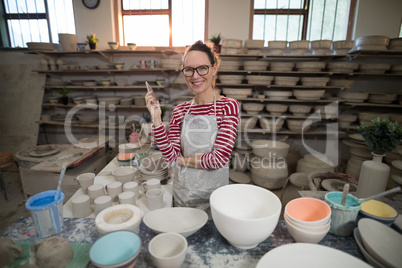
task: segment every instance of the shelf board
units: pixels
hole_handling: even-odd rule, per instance
[[[350,50],[347,56],[353,56],[351,57],[360,56],[402,56],[402,51],[389,51],[391,50],[383,51],[377,51],[359,50]]]
[[[344,89],[347,87],[328,86],[323,87],[311,86],[305,86],[301,85],[291,86],[271,85],[251,84],[224,84],[218,83],[215,85],[223,88],[226,87],[257,87],[276,88],[282,88],[301,89]]]
[[[239,98],[236,100],[241,101],[250,101],[269,102],[280,102],[299,103],[329,103],[338,102],[338,100],[330,100],[326,99],[314,100],[306,100],[290,99],[286,99],[280,100],[267,98],[263,99],[255,98]]]
[[[293,132],[284,127],[281,130],[274,132],[267,131],[263,129],[258,129],[238,130],[238,131],[242,133],[247,133],[266,134],[287,135],[293,135],[314,136],[325,136],[329,135],[333,136],[346,134],[344,132],[340,131],[331,132],[327,131],[324,129],[317,128],[317,129],[312,128],[308,131],[303,133],[299,133]]]
[[[113,89],[128,89],[126,90],[135,89],[146,89],[146,86],[107,86],[109,87],[101,86],[74,86],[70,85],[62,86],[46,86],[45,84],[44,88],[47,89],[52,89],[63,88],[65,87],[69,89],[95,89],[93,90],[102,89],[106,89],[104,90]],[[162,90],[166,88],[165,86],[152,86],[153,90],[154,89]]]
[[[131,126],[105,126],[98,124],[100,123],[90,124],[81,124],[73,121],[71,125],[71,127],[80,127],[84,128],[101,129],[109,128],[114,129],[121,129],[130,130],[131,128]],[[44,125],[64,126],[65,126],[65,123],[64,122],[56,121],[45,121],[41,120],[36,123],[38,123]]]
[[[342,100],[342,104],[357,107],[378,107],[385,108],[402,108],[402,105],[398,104],[384,104],[372,103],[360,102],[362,103],[344,102]]]
[[[80,74],[84,75],[91,74],[120,74],[138,72],[180,72],[180,70],[178,69],[155,68],[134,68],[132,69],[106,69],[98,70],[100,69],[82,70],[34,70],[35,72],[49,74],[75,74],[73,75]]]
[[[83,104],[77,105],[70,103],[72,104],[63,105],[65,104],[57,104],[45,103],[41,106],[49,108],[72,108],[77,106],[83,108],[89,108],[93,109],[95,108],[99,108],[99,105],[91,105]],[[147,109],[147,107],[145,106],[126,105],[125,105],[115,105],[116,110],[117,109],[121,108],[132,109]]]
[[[62,51],[40,50],[34,50],[26,52],[28,54],[37,54],[41,55],[42,54],[51,55],[66,56],[71,55],[75,56],[79,55],[80,56],[87,55],[91,56],[96,55],[102,55],[102,53],[109,54],[119,54],[142,55],[151,55],[149,54],[156,55],[166,54],[168,55],[179,54],[179,52],[167,49],[163,50],[149,49],[151,50],[139,50],[119,49],[109,49],[105,50],[93,50],[71,51]]]
[[[337,117],[322,118],[322,117],[317,115],[311,114],[304,116],[296,116],[289,114],[284,114],[280,116],[274,116],[270,114],[266,113],[256,114],[258,115],[252,115],[245,113],[241,113],[240,116],[243,117],[256,117],[260,118],[262,117],[267,118],[271,118],[280,119],[278,118],[285,119],[302,119],[321,120],[336,120],[339,118]]]

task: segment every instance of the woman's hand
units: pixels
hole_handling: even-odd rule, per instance
[[[162,120],[161,117],[162,111],[161,111],[159,102],[153,97],[152,92],[148,92],[145,97],[146,104],[147,108],[151,115],[153,123],[156,127],[162,124]],[[155,104],[157,104],[157,108],[156,106]]]

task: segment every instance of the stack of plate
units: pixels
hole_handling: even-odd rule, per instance
[[[375,267],[402,267],[402,256],[399,251],[402,247],[402,235],[386,225],[371,219],[361,219],[358,223],[358,228],[355,229],[354,234],[357,243],[360,249],[367,261],[369,263]]]
[[[148,180],[154,178],[158,179],[162,181],[169,178],[169,174],[168,163],[165,162],[163,157],[161,153],[157,153],[149,156],[143,159],[142,158],[141,164],[139,168],[140,174],[140,178],[143,180]]]

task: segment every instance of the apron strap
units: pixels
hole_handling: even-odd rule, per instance
[[[195,100],[195,99],[194,97],[191,101],[190,106],[186,113],[186,114],[190,114],[189,113],[193,104]],[[216,94],[214,94],[214,113],[216,117]]]

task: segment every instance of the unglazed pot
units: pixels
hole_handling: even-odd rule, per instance
[[[24,251],[21,247],[14,243],[14,242],[11,238],[5,237],[0,237],[0,267],[4,267],[10,264],[14,261],[14,259],[18,258],[22,256]]]

